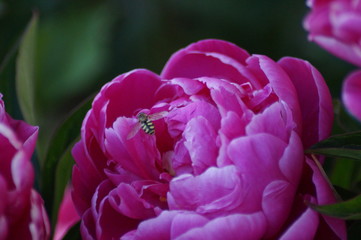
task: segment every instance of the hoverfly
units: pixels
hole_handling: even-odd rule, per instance
[[[164,111],[156,113],[150,115],[144,114],[146,113],[141,112],[137,115],[138,121],[138,122],[127,136],[127,140],[131,139],[133,137],[137,134],[140,129],[143,129],[144,132],[150,135],[152,135],[155,133],[155,129],[154,125],[152,121],[155,121],[160,119],[167,115],[168,113],[167,111]]]

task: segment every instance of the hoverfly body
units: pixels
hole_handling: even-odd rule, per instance
[[[138,122],[127,136],[127,140],[128,140],[132,138],[137,134],[140,129],[143,129],[144,132],[150,135],[153,135],[155,132],[155,128],[153,122],[154,121],[158,120],[166,116],[168,113],[167,111],[163,111],[161,112],[155,113],[150,115],[144,114],[146,113],[141,112],[137,115],[138,121]]]

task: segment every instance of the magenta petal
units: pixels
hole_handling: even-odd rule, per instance
[[[274,92],[280,100],[286,102],[293,114],[293,119],[296,124],[297,128],[297,132],[302,132],[302,128],[301,113],[298,99],[297,98],[297,92],[291,80],[285,71],[276,63],[272,60],[265,56],[259,55],[255,55],[251,58],[247,60],[250,62],[257,61],[259,65],[260,70],[266,75],[269,82]]]
[[[290,131],[296,127],[293,120],[291,110],[287,109],[287,105],[284,105],[280,103],[274,103],[263,111],[263,112],[258,114],[254,116],[250,122],[246,127],[246,134],[249,135],[261,133],[268,133],[281,139],[286,142],[288,142],[289,136]]]
[[[233,162],[242,176],[244,187],[243,191],[246,197],[242,205],[242,209],[247,209],[247,211],[259,211],[261,208],[262,198],[261,194],[269,183],[277,179],[285,179],[284,175],[280,172],[279,163],[287,144],[278,138],[268,134],[263,133],[254,135],[237,138],[230,143],[227,152],[229,157]],[[262,143],[262,151],[260,151],[260,143]]]
[[[11,171],[14,183],[18,191],[21,191],[25,189],[31,189],[34,179],[34,173],[30,160],[30,156],[26,156],[28,155],[23,151],[19,151],[13,158],[11,166]]]
[[[218,153],[218,148],[216,145],[216,129],[214,129],[208,121],[208,120],[201,116],[192,119],[189,121],[183,134],[185,140],[184,144],[190,154],[191,159],[194,172],[197,175],[203,172],[208,168],[216,165],[216,160]]]
[[[97,186],[102,178],[98,170],[93,162],[85,152],[84,147],[84,142],[80,141],[81,142],[76,143],[72,150],[72,154],[75,160],[76,160],[76,164],[73,168],[72,179],[72,184],[74,188],[73,195],[73,200],[78,211],[81,215],[90,205],[90,200]]]
[[[216,76],[236,83],[247,82],[240,70],[246,59],[249,56],[247,52],[233,44],[219,40],[206,40],[190,45],[190,46],[175,53],[168,61],[162,72],[161,76],[164,78],[169,79],[181,77],[187,78],[208,77]],[[215,47],[212,49],[209,47]]]
[[[175,171],[176,175],[180,175],[184,173],[192,173],[193,169],[191,159],[188,151],[184,144],[184,140],[182,139],[183,140],[177,142],[174,148],[174,152],[170,154],[170,159],[169,161],[172,168]]]
[[[116,189],[110,192],[109,197],[109,201],[112,207],[117,211],[122,214],[128,217],[135,219],[145,219],[151,217],[155,215],[153,208],[155,206],[152,206],[142,199],[141,199],[139,195],[134,188],[127,184],[120,184]]]
[[[49,237],[50,230],[50,226],[44,205],[44,202],[40,195],[34,190],[32,190],[31,197],[30,223],[29,226],[32,237],[32,239],[48,239]]]
[[[188,122],[194,117],[202,116],[207,119],[214,130],[218,130],[220,126],[220,120],[221,118],[218,109],[213,105],[205,101],[197,101],[188,103],[183,107],[175,110],[171,112],[167,115],[168,120],[167,125],[168,123],[168,129],[169,133],[173,138],[177,138],[178,136],[182,134]]]
[[[210,52],[214,52],[222,54],[230,57],[238,61],[243,64],[244,64],[245,60],[249,57],[249,55],[247,51],[241,48],[236,45],[226,41],[215,39],[209,39],[207,40],[202,40],[193,44],[190,45],[186,48],[185,49],[189,51],[193,51],[206,52],[204,53]]]
[[[127,232],[135,228],[138,224],[140,220],[130,218],[120,213],[114,201],[112,190],[113,185],[108,180],[104,180],[99,186],[93,196],[92,201],[91,215],[87,216],[86,225],[84,225],[84,234],[89,234],[98,238],[104,235],[105,239],[118,238]],[[120,226],[119,223],[123,223]]]
[[[334,32],[335,36],[340,38],[341,39],[346,42],[357,42],[361,36],[361,28],[360,30],[361,22],[361,14],[360,13],[352,12],[340,12],[332,23],[333,23],[334,27]]]
[[[333,121],[333,108],[331,95],[327,86],[322,76],[311,64],[306,61],[294,58],[286,57],[279,60],[278,64],[286,71],[296,88],[298,97],[300,104],[302,113],[303,127],[302,139],[306,148],[326,138],[330,134]]]
[[[80,230],[82,237],[83,240],[95,240],[96,233],[95,232],[95,226],[94,219],[91,212],[91,209],[88,209],[82,216],[81,227],[80,225]]]
[[[246,111],[250,111],[240,99],[243,95],[247,94],[242,89],[238,88],[234,85],[230,84],[229,82],[214,78],[202,77],[204,78],[198,78],[198,81],[205,83],[210,90],[210,94],[213,100],[218,108],[219,113],[223,116],[229,111],[232,111],[236,113],[241,117],[245,114]]]
[[[356,117],[360,122],[361,120],[361,71],[356,71],[347,76],[343,84],[342,94],[342,98],[343,102],[350,113]]]
[[[172,180],[170,184],[170,191],[168,194],[168,199],[169,209],[181,209],[192,210],[198,213],[205,214],[211,214],[229,211],[238,207],[243,200],[243,197],[241,181],[234,166],[226,166],[228,167],[219,168],[211,167],[201,175],[195,176],[188,174],[184,174]]]
[[[188,213],[187,212],[176,215],[173,221],[171,229],[171,239],[175,239],[180,236],[184,233],[192,229],[199,227],[201,227],[206,224],[209,220],[203,216],[202,215],[198,215],[194,213]]]
[[[8,234],[8,221],[5,216],[5,212],[7,205],[8,200],[7,195],[7,189],[8,191],[6,184],[7,186],[5,179],[0,175],[0,196],[2,196],[2,200],[0,202],[0,239],[6,239],[6,238]]]
[[[193,80],[195,79],[183,78],[175,78],[170,80],[172,84],[180,86],[187,95],[192,95],[196,94],[200,91],[206,87],[201,83],[198,81]]]
[[[179,240],[197,239],[204,240],[214,240],[219,239],[236,240],[240,239],[251,240],[255,240],[262,239],[264,235],[267,225],[264,217],[262,213],[256,213],[252,214],[235,214],[217,218],[211,221],[202,227],[195,228],[189,231],[177,238]]]
[[[150,71],[143,69],[137,69],[119,76],[114,79],[108,84],[103,87],[100,93],[109,103],[106,110],[107,122],[106,127],[111,125],[117,117],[122,116],[130,117],[134,115],[136,110],[141,109],[148,109],[156,103],[154,97],[157,90],[161,83],[160,77]]]
[[[246,125],[247,119],[246,121],[245,117],[241,119],[235,112],[231,111],[227,112],[226,116],[222,118],[221,124],[221,128],[218,133],[219,133],[220,145],[219,152],[217,160],[217,166],[221,167],[226,166],[232,164],[232,162],[229,157],[227,153],[228,146],[231,140],[235,138],[245,134],[243,125]]]
[[[317,166],[315,162],[307,158],[306,160],[307,164],[312,168],[313,174],[312,181],[315,186],[316,190],[316,194],[317,204],[322,205],[335,203],[336,201],[335,197],[329,182],[328,183],[327,177],[321,171],[321,166]],[[335,233],[338,237],[342,239],[346,239],[346,230],[345,221],[327,216],[326,215],[322,215],[325,220],[329,226]]]
[[[156,146],[154,136],[150,136],[144,133],[144,131],[140,129],[138,133],[131,139],[127,139],[128,134],[131,132],[136,123],[134,118],[131,120],[126,118],[120,117],[114,123],[112,128],[106,129],[105,134],[106,137],[105,144],[106,149],[110,156],[110,158],[115,164],[119,164],[124,169],[145,179],[157,179],[159,174],[159,173],[155,167],[156,162],[160,162],[160,155]],[[145,141],[144,142],[144,138],[149,140]]]
[[[145,221],[141,222],[139,226],[134,239],[141,240],[167,240],[171,239],[171,232],[172,222],[178,213],[173,211],[167,212],[169,211],[163,211],[158,217]]]
[[[58,217],[57,221],[53,240],[58,240],[62,239],[70,228],[74,225],[80,220],[80,216],[78,215],[74,206],[74,204],[71,197],[71,190],[69,185],[65,190],[62,202],[59,209]]]
[[[304,239],[314,239],[318,227],[319,221],[318,213],[313,210],[309,208],[300,216],[300,218],[295,221],[286,231],[279,240],[285,240]]]
[[[276,180],[267,185],[263,193],[262,204],[262,208],[265,216],[267,220],[268,226],[267,231],[265,237],[273,237],[281,228],[287,219],[292,206],[293,201],[296,190],[297,185],[293,185],[288,182],[284,181]]]
[[[284,153],[279,162],[279,166],[281,171],[286,178],[288,182],[289,182],[295,186],[298,186],[303,169],[304,159],[303,146],[300,138],[297,133],[293,132],[291,132],[291,136],[290,137],[288,146],[285,148]]]
[[[316,43],[336,56],[340,58],[348,61],[356,65],[357,66],[361,67],[361,48],[359,45],[353,44],[349,44],[339,41],[338,40],[331,37],[323,36],[315,36],[313,39]]]

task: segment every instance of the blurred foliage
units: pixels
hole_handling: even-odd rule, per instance
[[[38,15],[37,31],[33,53],[35,58],[26,60],[26,64],[32,68],[34,87],[31,99],[36,115],[31,121],[40,126],[40,134],[38,144],[38,160],[44,169],[51,167],[52,171],[38,177],[38,181],[43,184],[43,191],[51,191],[54,185],[59,185],[62,190],[66,183],[61,172],[68,177],[70,167],[65,160],[70,158],[70,147],[79,132],[74,135],[67,135],[74,126],[79,126],[79,121],[86,110],[84,105],[74,111],[73,120],[62,120],[87,97],[98,91],[102,85],[120,74],[136,68],[147,68],[159,74],[171,54],[193,42],[208,38],[218,38],[232,42],[252,53],[265,54],[276,61],[286,55],[306,59],[318,69],[324,77],[335,100],[335,121],[333,133],[338,134],[361,129],[360,124],[347,114],[339,100],[343,78],[356,67],[335,57],[308,40],[306,31],[302,28],[302,21],[308,11],[305,1],[269,0],[130,0],[0,0],[0,91],[6,104],[7,111],[16,119],[29,118],[26,114],[21,114],[20,107],[25,104],[29,104],[26,99],[18,101],[15,89],[16,67],[16,57],[21,55],[20,41],[34,12]],[[359,162],[343,158],[327,158],[324,167],[333,184],[338,186],[345,200],[361,192],[361,171]],[[62,196],[62,192],[58,191],[47,196],[48,210],[56,209]],[[350,231],[358,232],[359,222],[353,222]],[[59,155],[57,159],[51,158],[52,151]],[[23,90],[30,89],[22,84]],[[49,177],[49,183],[44,184]]]

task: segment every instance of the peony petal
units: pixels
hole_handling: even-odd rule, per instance
[[[80,225],[80,230],[82,237],[83,240],[95,240],[96,233],[95,232],[96,228],[95,227],[95,220],[92,215],[91,210],[92,209],[88,209],[82,216],[81,227]]]
[[[71,190],[70,186],[67,186],[64,192],[63,200],[62,201],[59,210],[58,217],[55,229],[54,238],[54,240],[60,240],[64,237],[68,230],[80,220],[80,217],[76,211],[73,201],[71,197]]]
[[[325,82],[321,75],[311,64],[306,61],[294,58],[286,57],[279,60],[278,64],[286,71],[296,88],[298,97],[300,104],[302,113],[303,127],[302,139],[304,144],[304,148],[308,148],[312,145],[326,138],[330,134],[333,121],[333,108],[331,95]]]
[[[74,145],[72,151],[72,155],[75,159],[76,163],[73,168],[72,179],[72,184],[74,188],[73,195],[73,199],[75,203],[77,210],[82,214],[90,205],[90,201],[91,197],[95,190],[97,186],[102,180],[103,178],[97,167],[94,164],[93,160],[88,158],[89,155],[86,155],[85,149],[84,142],[80,141]]]
[[[275,237],[274,236],[281,228],[287,219],[289,215],[291,209],[295,194],[297,185],[290,184],[289,182],[284,181],[276,180],[267,185],[263,193],[262,204],[262,209],[265,216],[267,220],[268,226],[265,236],[267,238]]]
[[[246,127],[246,135],[251,135],[261,133],[267,133],[277,137],[281,139],[286,142],[288,142],[289,138],[290,131],[295,127],[290,110],[286,108],[287,106],[280,103],[274,103],[262,112],[254,116],[250,122]]]
[[[199,116],[206,118],[214,129],[217,130],[220,128],[220,117],[218,109],[213,105],[205,101],[196,101],[194,102],[190,102],[185,106],[178,109],[174,110],[167,115],[168,122],[167,120],[169,134],[174,138],[178,137],[179,135],[183,133],[187,123],[194,117]]]
[[[280,139],[268,134],[263,133],[249,136],[242,137],[232,140],[227,151],[229,157],[237,168],[242,177],[244,187],[243,191],[246,197],[241,207],[246,211],[258,211],[261,209],[262,197],[261,195],[268,184],[275,180],[284,180],[285,178],[279,168],[279,162],[287,145],[287,144]]]
[[[198,215],[194,213],[190,212],[185,212],[179,214],[174,217],[171,228],[171,239],[175,239],[180,236],[187,231],[195,228],[204,226],[209,220],[203,216],[202,215]]]
[[[236,46],[227,42],[218,40],[205,40],[194,44],[173,54],[172,56],[168,61],[161,74],[162,78],[170,79],[179,77],[192,78],[203,77],[207,76],[209,77],[218,76],[216,77],[227,79],[233,82],[240,83],[246,80],[240,71],[245,60],[249,56],[247,52]],[[212,51],[210,47],[213,47]]]
[[[288,146],[285,149],[284,153],[279,162],[279,166],[281,171],[286,178],[288,182],[289,182],[295,186],[297,186],[299,183],[303,169],[304,159],[303,148],[301,140],[297,133],[293,132],[291,132],[291,136],[290,137]]]
[[[31,197],[31,202],[30,219],[29,228],[31,233],[32,239],[48,239],[50,235],[50,226],[44,205],[44,202],[40,195],[34,190],[32,190]]]
[[[203,84],[198,81],[193,80],[195,79],[183,78],[174,78],[169,81],[172,83],[172,84],[180,86],[183,90],[185,94],[190,95],[190,96],[196,94],[205,88],[204,84]]]
[[[194,170],[194,174],[198,175],[205,171],[208,168],[216,165],[216,160],[218,153],[218,148],[216,144],[216,130],[211,125],[208,120],[201,116],[190,119],[184,131],[183,136],[185,140],[184,144],[190,154],[192,165]]]
[[[263,236],[267,227],[267,224],[264,217],[262,213],[256,213],[247,215],[237,214],[231,215],[217,218],[211,221],[202,227],[195,228],[180,236],[178,240],[202,239],[207,240],[214,240],[218,239],[237,240],[239,239],[252,240],[262,239]]]
[[[181,139],[183,140],[178,141],[175,146],[174,148],[174,152],[171,157],[169,162],[171,162],[169,164],[174,171],[176,175],[180,175],[186,173],[193,173],[192,161],[191,160],[190,155],[187,149],[184,144],[185,139]]]
[[[116,206],[114,209],[114,200],[111,192],[109,193],[112,186],[109,181],[104,181],[98,188],[92,199],[92,214],[95,220],[95,224],[96,234],[97,238],[106,238],[104,239],[118,238],[127,232],[135,228],[139,224],[139,220],[137,219],[130,218],[120,213]],[[120,226],[119,223],[123,223]]]
[[[313,239],[316,234],[317,229],[319,222],[319,220],[318,213],[309,208],[302,214],[302,216],[293,223],[285,232],[281,237],[280,240],[285,240],[302,239],[306,240],[309,239]]]
[[[250,63],[254,61],[259,64],[259,69],[264,73],[268,80],[272,89],[276,96],[282,101],[286,103],[292,112],[294,122],[295,122],[297,127],[296,131],[300,133],[302,132],[301,112],[297,96],[297,92],[291,80],[287,74],[279,65],[269,58],[265,56],[259,55],[254,55],[247,61]]]
[[[332,17],[331,18],[334,30],[333,32],[335,36],[342,40],[342,41],[349,42],[358,42],[361,36],[361,31],[360,27],[361,23],[361,17],[360,12],[353,12],[345,10],[346,11],[339,10],[338,12],[334,13]]]
[[[158,217],[145,221],[141,222],[135,235],[134,239],[141,240],[167,240],[171,239],[171,228],[173,219],[176,217],[178,213],[174,211],[163,211]]]
[[[173,179],[170,183],[170,191],[168,194],[168,201],[169,209],[182,209],[191,210],[204,215],[217,214],[232,210],[238,207],[243,200],[246,193],[243,192],[241,181],[234,166],[226,166],[228,167],[220,168],[210,167],[202,174],[198,176],[193,176],[189,174],[185,174]]]
[[[150,71],[143,69],[137,69],[119,76],[114,79],[108,84],[103,87],[100,93],[109,103],[106,110],[107,122],[105,126],[108,127],[120,116],[132,117],[137,109],[148,109],[155,104],[154,95],[161,83],[160,77]],[[93,106],[97,103],[94,101]]]
[[[343,84],[342,95],[342,99],[348,111],[353,115],[361,122],[361,71],[356,71],[347,76]]]
[[[228,111],[232,111],[236,113],[241,117],[245,114],[246,111],[249,111],[246,106],[241,99],[243,97],[248,94],[243,89],[238,87],[234,84],[230,84],[229,82],[219,79],[202,77],[197,80],[205,83],[210,90],[210,94],[213,100],[217,106],[221,115],[224,116]]]
[[[198,51],[207,53],[208,52],[214,52],[222,54],[230,57],[234,59],[243,64],[244,64],[245,61],[249,56],[248,52],[241,48],[236,45],[226,41],[215,39],[209,39],[205,40],[202,40],[193,44],[189,45],[186,49],[190,51]]]
[[[320,165],[316,165],[316,163],[310,159],[306,158],[307,165],[311,167],[313,172],[312,181],[316,189],[317,203],[319,205],[331,204],[336,202],[336,201],[330,182],[326,179],[326,175],[321,172],[322,170]],[[324,215],[322,215],[325,220],[338,237],[342,239],[346,239],[346,229],[344,220],[334,218]]]
[[[234,112],[233,111],[229,111],[226,116],[222,118],[221,127],[221,128],[218,133],[219,133],[219,137],[221,146],[220,145],[217,161],[217,166],[221,167],[226,166],[232,164],[232,162],[228,156],[227,152],[228,146],[231,140],[232,139],[245,135],[245,130],[243,126],[247,125],[248,121],[247,121],[245,116],[241,118]]]
[[[361,67],[361,48],[359,45],[355,44],[350,44],[339,41],[338,40],[331,37],[323,36],[315,36],[313,39],[316,43],[331,53],[340,58],[350,62],[359,67]]]
[[[160,154],[156,146],[154,136],[150,136],[140,129],[138,133],[132,139],[127,139],[127,137],[130,133],[135,125],[134,120],[130,121],[130,119],[120,117],[113,123],[113,128],[106,129],[105,134],[106,138],[105,143],[106,149],[109,154],[111,159],[115,164],[119,164],[122,168],[135,174],[144,179],[157,179],[160,173],[155,167],[156,163],[161,163]]]
[[[130,218],[137,219],[146,219],[154,216],[155,214],[153,209],[154,207],[149,204],[148,201],[143,200],[135,190],[133,187],[127,184],[119,184],[116,189],[110,192],[109,197],[109,202],[112,207],[121,214]]]

